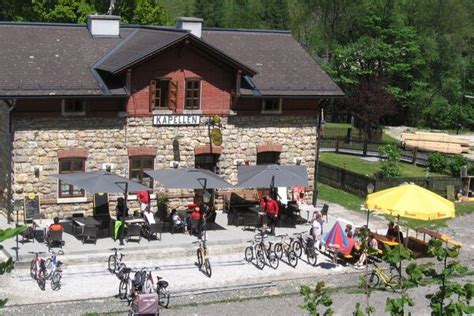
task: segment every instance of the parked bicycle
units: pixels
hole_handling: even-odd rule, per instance
[[[40,289],[44,291],[45,290],[46,276],[46,270],[45,261],[44,259],[39,257],[39,255],[45,253],[43,252],[28,252],[35,255],[34,259],[31,261],[30,268],[30,276],[35,280],[36,280]]]
[[[249,240],[250,245],[245,249],[245,260],[250,263],[254,263],[255,266],[260,269],[263,269],[265,265],[265,259],[263,251],[260,244],[262,240],[262,235],[260,234],[256,234],[253,240]]]
[[[279,259],[276,255],[274,250],[273,243],[269,241],[268,240],[266,244],[265,242],[265,238],[267,238],[263,236],[261,239],[260,244],[260,248],[262,251],[264,255],[264,263],[268,265],[274,269],[277,269],[279,265]]]
[[[295,251],[296,255],[301,259],[303,254],[306,254],[307,262],[312,265],[315,266],[317,262],[317,253],[314,247],[315,246],[315,242],[312,236],[302,237],[308,232],[301,232],[299,233],[294,233],[295,238],[290,239],[290,244],[293,251]]]
[[[212,273],[211,265],[209,260],[207,257],[207,249],[205,244],[205,240],[201,239],[197,241],[192,243],[198,243],[199,247],[196,252],[197,254],[197,264],[200,270],[204,272],[209,278],[211,277]]]
[[[61,265],[62,267],[62,262],[57,260],[57,256],[54,251],[51,251],[52,255],[50,258],[46,259],[45,264],[45,275],[46,279],[50,279],[51,281],[51,288],[55,291],[59,290],[61,286],[62,270]],[[65,254],[61,251],[60,251],[56,254]]]
[[[291,267],[295,268],[298,262],[298,257],[294,250],[292,248],[289,242],[287,242],[286,238],[288,237],[288,233],[283,235],[279,235],[275,237],[281,237],[281,241],[276,243],[274,249],[276,256],[281,260],[283,260],[283,255],[285,255],[287,262]]]
[[[116,274],[119,279],[122,279],[122,272],[125,267],[126,269],[126,267],[125,263],[121,262],[124,256],[123,254],[118,252],[118,251],[123,249],[112,248],[111,250],[113,250],[115,254],[110,255],[108,259],[108,268],[109,272]]]
[[[404,292],[406,291],[406,279],[397,273],[392,275],[393,274],[386,274],[375,262],[375,260],[369,260],[374,267],[372,271],[366,275],[366,278],[369,288],[376,288],[379,284],[381,280],[385,287],[389,287],[392,291],[397,292],[399,291]]]
[[[120,281],[119,285],[118,296],[121,300],[127,299],[132,296],[134,292],[134,288],[130,277],[130,273],[132,272],[131,268],[124,267],[122,270]]]
[[[151,270],[147,272],[144,290],[145,293],[150,293],[157,292],[159,299],[159,305],[165,308],[167,308],[169,304],[170,294],[167,289],[169,283],[159,276],[156,277],[156,287],[152,274]],[[160,267],[155,267],[154,269],[159,271]]]

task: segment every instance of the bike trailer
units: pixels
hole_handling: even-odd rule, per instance
[[[131,309],[131,315],[158,315],[159,302],[158,293],[148,293],[146,294],[138,294],[135,298],[132,304]]]

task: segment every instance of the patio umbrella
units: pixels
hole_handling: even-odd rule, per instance
[[[426,189],[414,184],[402,184],[402,185],[377,192],[368,195],[365,205],[367,209],[388,214],[393,216],[397,216],[428,221],[455,217],[455,210],[454,203]]]
[[[306,168],[304,166],[296,165],[258,165],[254,166],[238,166],[238,187],[261,188],[285,187],[302,186],[308,186],[308,177]]]
[[[233,186],[222,178],[209,170],[192,168],[183,168],[179,169],[147,170],[143,171],[167,188],[174,189],[223,189],[232,188]]]
[[[339,221],[336,221],[332,227],[328,232],[323,239],[323,243],[327,245],[331,244],[332,245],[339,245],[340,248],[347,246],[348,242],[346,235]]]
[[[124,177],[104,171],[95,171],[91,172],[62,174],[50,175],[70,185],[76,186],[91,193],[122,193],[126,194],[130,191],[133,192],[144,191],[142,190],[153,191],[149,188]]]

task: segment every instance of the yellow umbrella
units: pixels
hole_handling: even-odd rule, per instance
[[[433,220],[455,217],[455,210],[454,203],[426,189],[414,184],[402,184],[402,185],[377,192],[368,195],[366,201],[365,205],[367,209],[384,213],[391,215],[428,221]]]

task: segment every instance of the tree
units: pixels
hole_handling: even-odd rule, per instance
[[[223,23],[223,15],[224,1],[220,0],[196,0],[194,6],[194,16],[204,19],[203,24],[208,27],[222,27]]]
[[[287,0],[267,0],[263,9],[263,21],[266,28],[275,29],[287,30],[289,26],[289,13]]]

